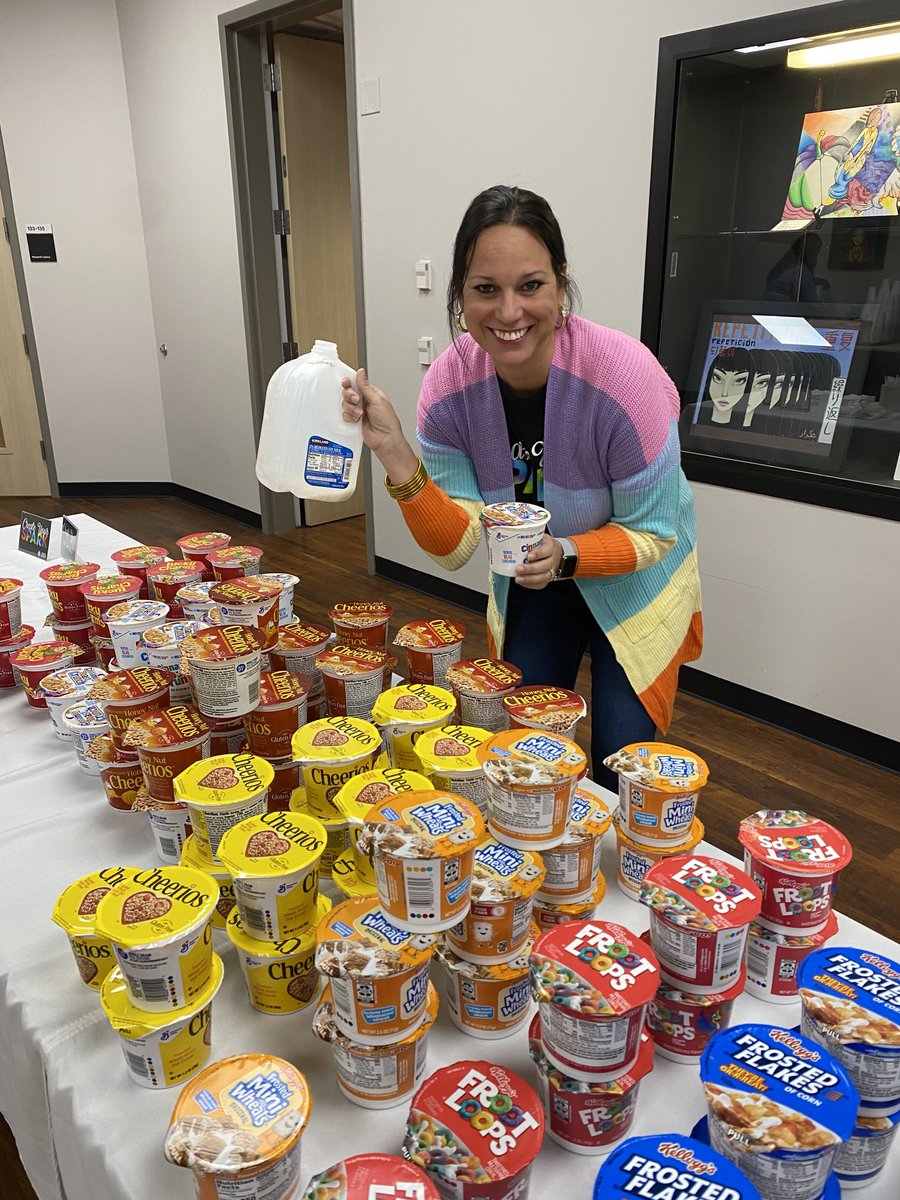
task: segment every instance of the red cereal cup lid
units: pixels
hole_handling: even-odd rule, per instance
[[[484,821],[478,808],[465,798],[444,791],[430,790],[396,794],[378,803],[367,812],[364,819],[364,833],[375,847],[382,846],[393,855],[403,858],[459,857],[463,847],[478,845],[485,837]]]
[[[738,835],[740,841],[753,858],[777,866],[784,866],[800,874],[817,875],[834,873],[846,867],[852,857],[852,847],[843,834],[832,826],[799,810],[774,810],[764,809],[752,814],[740,823]]]
[[[501,1065],[481,1060],[463,1060],[433,1072],[415,1094],[408,1118],[402,1154],[414,1163],[425,1162],[436,1141],[444,1149],[441,1163],[431,1162],[430,1173],[439,1175],[448,1189],[456,1188],[457,1165],[465,1160],[468,1185],[476,1194],[479,1185],[513,1179],[529,1167],[542,1146],[545,1121],[542,1105],[533,1089],[519,1076]]]
[[[592,1094],[600,1094],[609,1096],[620,1095],[633,1089],[637,1083],[654,1069],[654,1042],[646,1031],[642,1031],[637,1060],[625,1074],[606,1082],[590,1082],[589,1089]],[[563,1074],[546,1056],[543,1046],[539,1013],[535,1013],[530,1023],[528,1033],[530,1055],[542,1075],[554,1074],[559,1077],[558,1089],[576,1092],[588,1090],[584,1083]],[[704,1001],[709,998],[703,997],[697,999]]]
[[[263,552],[261,548],[247,545],[229,546],[213,550],[206,556],[209,564],[223,566],[236,564],[245,565],[258,562],[262,556]]]
[[[464,691],[488,695],[515,689],[521,682],[522,674],[518,667],[500,659],[480,658],[472,660],[461,660],[451,665],[447,671],[448,683]]]
[[[315,661],[317,668],[325,673],[339,677],[351,674],[358,674],[362,675],[382,671],[387,668],[392,669],[396,664],[396,657],[385,652],[363,646],[353,647],[337,645],[320,652],[316,657]]]
[[[46,582],[68,584],[73,585],[87,580],[98,574],[100,569],[99,564],[93,563],[67,562],[47,567],[40,572],[40,578]]]
[[[158,563],[148,568],[147,573],[149,579],[155,580],[176,582],[180,580],[186,583],[192,581],[198,580],[202,577],[203,565],[195,560],[185,559],[180,559]]]
[[[142,586],[142,581],[134,576],[119,573],[113,575],[99,576],[79,586],[78,590],[87,597],[104,597],[127,596],[134,594]]]
[[[758,916],[761,909],[761,892],[748,874],[727,862],[713,857],[697,855],[679,855],[662,859],[648,870],[641,885],[641,902],[670,923],[693,930],[717,930],[742,927],[749,924]]]
[[[698,791],[708,780],[708,768],[705,762],[693,752],[665,743],[649,742],[629,744],[604,760],[604,765],[633,783],[640,784],[655,791],[673,794]]]
[[[8,639],[0,640],[0,652],[9,653],[22,646],[30,642],[35,636],[35,628],[29,625],[23,624],[16,635]]]
[[[226,625],[206,628],[184,639],[181,643],[181,654],[189,660],[194,659],[202,661],[222,661],[255,653],[262,650],[265,640],[265,634],[254,626]]]
[[[249,604],[274,600],[279,597],[282,589],[278,583],[255,576],[248,576],[216,583],[209,591],[209,597],[217,604]]]
[[[12,578],[0,578],[0,595],[4,595],[15,590],[20,589],[23,585],[23,581]]]
[[[588,920],[566,923],[544,933],[534,945],[531,956],[532,982],[539,1000],[577,1010],[578,1001],[590,999],[600,1017],[620,1016],[649,1002],[655,994],[660,982],[657,958],[631,930],[609,922]],[[554,988],[566,983],[565,994]],[[602,1002],[596,1004],[598,991]]]
[[[166,547],[146,545],[139,545],[124,548],[114,552],[110,556],[111,560],[117,563],[136,563],[140,565],[151,566],[169,557]]]
[[[452,621],[438,618],[433,620],[417,621],[404,625],[398,632],[392,644],[405,648],[434,650],[460,643],[466,638],[466,628]]]
[[[203,737],[210,730],[207,722],[197,710],[188,705],[181,705],[148,714],[131,722],[124,738],[124,745],[140,748],[155,749],[171,748]]]
[[[55,662],[67,657],[81,653],[81,648],[63,640],[55,640],[34,643],[25,646],[10,656],[10,662],[17,667],[34,667]]]
[[[259,696],[259,707],[264,708],[288,704],[292,701],[298,701],[308,694],[312,686],[312,680],[307,676],[300,675],[284,670],[279,671],[263,672],[260,677]]]
[[[109,674],[95,683],[88,697],[90,699],[115,703],[136,700],[164,691],[172,681],[172,676],[169,672],[147,667],[138,667],[133,669],[116,671]]]
[[[376,1153],[365,1153],[343,1160],[311,1177],[300,1200],[317,1200],[324,1196],[331,1200],[373,1200],[373,1198],[408,1197],[412,1200],[441,1200],[438,1191],[425,1172],[411,1163],[391,1155]]]
[[[545,727],[563,731],[585,715],[587,708],[584,698],[572,691],[550,686],[519,687],[503,698],[503,705],[509,714]]]
[[[183,536],[177,540],[176,544],[184,551],[193,551],[198,552],[223,548],[229,545],[231,536],[220,532],[200,532]]]
[[[326,626],[307,622],[297,621],[289,626],[280,628],[275,650],[303,650],[321,647],[331,637],[331,631]]]
[[[385,602],[377,601],[340,602],[327,611],[332,619],[343,624],[364,627],[381,624],[388,620],[393,613],[393,607]]]

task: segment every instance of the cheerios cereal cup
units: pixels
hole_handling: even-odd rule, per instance
[[[384,689],[385,682],[396,663],[396,657],[383,651],[359,646],[352,647],[337,645],[328,647],[315,656],[316,669],[322,674],[329,716],[349,716],[369,720],[377,697]]]
[[[445,969],[447,1008],[453,1024],[468,1036],[488,1040],[495,1040],[507,1037],[521,1029],[527,1021],[532,1001],[528,955],[540,931],[532,925],[518,954],[503,962],[480,962],[465,960],[454,953],[445,940],[438,946],[435,956]]]
[[[509,725],[508,714],[502,700],[521,684],[522,673],[515,665],[502,660],[486,658],[456,661],[447,668],[447,682],[456,698],[459,724],[470,725],[493,732],[507,729]]]
[[[422,734],[454,719],[455,703],[451,693],[440,687],[418,683],[397,686],[381,693],[373,705],[371,718],[382,734],[386,751],[392,766],[415,771],[422,769],[416,750],[417,741]]]
[[[327,611],[332,621],[338,644],[354,647],[361,647],[385,651],[387,647],[388,637],[388,623],[393,613],[392,605],[378,601],[360,601],[356,602],[340,602]]]
[[[470,910],[460,922],[446,930],[443,940],[456,957],[477,963],[504,963],[522,952],[529,936],[534,897],[545,875],[540,854],[516,850],[487,837],[476,848],[474,854]]]
[[[219,888],[219,897],[212,914],[212,928],[225,933],[228,918],[236,906],[233,879],[223,864],[215,864],[201,853],[192,834],[188,834],[181,847],[179,865],[197,870],[203,871],[213,877]]]
[[[50,674],[74,666],[77,652],[76,647],[67,641],[55,640],[48,642],[34,642],[26,645],[10,655],[9,661],[13,669],[17,672],[23,686],[29,707],[47,709],[47,698],[41,686],[42,680]]]
[[[219,864],[209,865],[213,862],[195,846],[194,856],[202,860],[202,864],[182,862],[184,846],[192,839],[191,815],[187,805],[179,801],[167,802],[154,797],[143,786],[138,790],[131,812],[146,814],[160,861],[172,865],[192,866],[213,874]]]
[[[506,714],[509,728],[530,728],[543,730],[564,737],[573,738],[578,722],[585,716],[587,707],[584,698],[572,691],[556,687],[540,685],[518,687],[505,697],[502,703]]]
[[[119,573],[107,575],[99,575],[79,588],[85,598],[87,614],[98,637],[110,638],[111,634],[106,621],[106,614],[112,606],[139,599],[143,581],[138,577]]]
[[[526,563],[529,554],[540,545],[551,514],[545,508],[524,502],[512,501],[485,506],[480,515],[487,545],[490,569],[496,574],[514,576],[517,566]]]
[[[114,552],[109,556],[121,575],[137,577],[141,582],[141,588],[138,594],[141,599],[150,599],[147,575],[148,569],[168,560],[168,552],[165,547],[141,545],[128,547]]]
[[[267,580],[276,582],[280,587],[278,620],[281,627],[291,624],[297,621],[293,608],[294,588],[299,582],[299,578],[289,573],[281,572],[262,572],[259,577]]]
[[[174,801],[174,779],[192,764],[209,756],[209,727],[199,712],[190,706],[176,705],[149,714],[134,720],[126,731],[124,741],[125,747],[136,751],[140,763],[146,789],[153,797],[166,801]]]
[[[227,924],[227,935],[236,949],[251,1005],[259,1011],[271,1015],[286,1015],[298,1012],[309,1005],[318,992],[321,980],[315,966],[316,923],[296,933],[274,942],[251,937],[236,907],[230,915]],[[319,923],[331,909],[331,900],[320,895],[316,902],[315,918]]]
[[[171,676],[166,672],[147,667],[136,667],[112,672],[95,682],[88,698],[97,701],[104,710],[110,725],[110,735],[117,749],[125,749],[125,735],[132,721],[169,706]]]
[[[693,752],[665,743],[650,742],[629,744],[604,760],[604,765],[619,775],[620,820],[623,830],[631,840],[643,845],[667,847],[684,840],[688,834],[695,816],[700,792],[708,779],[708,766]]]
[[[32,626],[23,624],[16,636],[5,640],[0,640],[0,688],[12,688],[18,685],[19,681],[11,663],[11,656],[31,644],[35,635],[35,630]]]
[[[764,928],[756,921],[751,924],[747,940],[745,992],[773,1004],[795,1004],[799,998],[797,978],[800,965],[807,955],[831,940],[838,931],[838,919],[832,910],[824,928],[817,933],[808,935],[783,935]]]
[[[65,888],[56,901],[52,914],[52,921],[65,931],[83,984],[94,991],[99,991],[102,982],[116,964],[114,950],[108,938],[98,935],[96,931],[96,913],[100,900],[116,885],[124,881],[129,875],[129,869],[117,866],[103,869],[81,877]]]
[[[533,913],[534,921],[543,932],[569,922],[587,920],[594,918],[606,893],[606,881],[601,873],[597,879],[591,898],[583,902],[568,904],[553,904],[541,898],[540,892],[535,895]],[[548,853],[543,851],[542,858]]]
[[[206,628],[182,640],[180,653],[188,666],[191,685],[197,706],[204,715],[219,718],[241,717],[255,708],[258,702],[264,636],[260,630],[237,624]]]
[[[278,642],[268,651],[272,670],[285,670],[311,678],[311,693],[318,694],[324,690],[323,678],[315,663],[316,656],[326,648],[331,634],[326,626],[302,621],[298,621],[290,625],[282,625],[279,629]]]
[[[174,779],[174,798],[188,805],[194,835],[200,852],[218,863],[218,848],[224,833],[245,819],[265,813],[267,806],[267,792],[273,776],[272,767],[257,755],[239,754],[213,756],[194,763]]]
[[[464,626],[442,618],[416,621],[403,626],[398,632],[392,644],[405,650],[409,682],[427,684],[449,689],[447,673],[450,666],[458,660],[467,631]]]
[[[109,733],[109,725],[103,710],[95,701],[79,700],[69,706],[62,711],[61,721],[75,750],[78,765],[87,774],[99,777],[101,769],[99,761],[88,757],[88,749],[92,741],[96,738]]]
[[[331,877],[342,898],[350,899],[367,896],[377,896],[377,890],[374,879],[370,880],[364,877],[359,871],[355,847],[348,846],[333,860]]]
[[[278,637],[278,604],[281,588],[275,581],[255,576],[248,576],[243,578],[227,579],[215,585],[209,592],[210,599],[221,611],[223,623],[242,625],[259,629],[264,637],[263,648],[267,650],[276,645]]]
[[[621,891],[635,900],[639,900],[641,884],[648,870],[655,864],[673,856],[690,854],[703,839],[705,830],[699,818],[694,818],[688,837],[679,843],[673,843],[668,847],[652,847],[633,841],[625,832],[617,815],[613,822],[617,847],[617,883]]]
[[[498,840],[521,849],[545,850],[565,841],[574,790],[586,771],[587,760],[584,752],[574,743],[565,738],[536,731],[512,729],[492,735],[477,752],[488,782],[488,827]]]
[[[63,722],[63,714],[70,705],[88,696],[95,682],[106,674],[101,668],[73,666],[45,675],[40,684],[57,736],[68,739],[70,735]]]
[[[289,812],[315,818],[325,828],[326,842],[319,864],[319,883],[320,889],[328,886],[331,880],[334,865],[337,859],[349,846],[350,842],[348,824],[341,816],[329,817],[319,817],[312,813],[306,801],[305,790],[301,787],[297,787],[290,796]]]
[[[101,571],[98,563],[66,562],[45,568],[40,573],[40,577],[45,583],[54,614],[63,621],[71,623],[88,619],[84,595],[80,590],[81,585],[95,578]]]
[[[244,545],[236,546],[230,545],[223,548],[212,550],[206,555],[206,560],[209,564],[217,581],[257,575],[263,551],[258,547]]]
[[[260,677],[259,703],[255,709],[244,715],[243,720],[249,746],[252,752],[266,758],[283,758],[292,755],[291,738],[306,722],[307,701],[311,685],[311,679],[284,670],[264,671]]]
[[[477,753],[491,734],[486,728],[448,723],[423,733],[415,743],[415,753],[421,765],[420,769],[428,775],[434,788],[463,796],[477,806],[483,817],[487,818],[487,780]]]
[[[110,732],[99,733],[91,739],[85,752],[88,762],[96,765],[96,769],[90,772],[99,774],[109,806],[118,812],[136,812],[133,807],[139,792],[143,786],[143,777],[136,751],[117,747],[114,743]]]
[[[311,1177],[300,1200],[369,1200],[377,1196],[390,1197],[392,1192],[397,1197],[408,1197],[412,1200],[441,1200],[438,1191],[425,1173],[414,1165],[392,1155],[377,1153],[364,1153],[340,1161]]]
[[[371,722],[354,717],[330,716],[303,726],[292,738],[292,756],[301,766],[308,810],[317,817],[333,819],[342,815],[335,805],[336,795],[350,779],[373,769],[382,752],[381,734]]]
[[[558,905],[574,905],[590,901],[599,876],[602,838],[612,823],[613,815],[598,789],[587,780],[583,780],[574,793],[565,840],[555,847],[541,852],[546,874],[538,894],[539,899]]]
[[[187,535],[178,539],[176,543],[186,559],[196,563],[202,567],[204,580],[211,580],[213,576],[212,568],[209,562],[208,556],[211,551],[223,549],[229,546],[231,541],[231,536],[220,532],[201,532]]]
[[[16,638],[22,626],[21,615],[21,591],[23,584],[22,580],[4,576],[0,581],[0,642]]]

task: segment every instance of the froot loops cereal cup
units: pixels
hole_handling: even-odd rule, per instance
[[[283,758],[292,755],[291,738],[306,722],[306,712],[311,680],[284,670],[261,673],[258,706],[242,718],[251,752],[266,758]]]
[[[630,1138],[616,1146],[598,1173],[593,1192],[593,1200],[621,1200],[622,1196],[635,1195],[654,1196],[660,1194],[699,1197],[720,1197],[725,1200],[761,1200],[760,1194],[746,1176],[733,1163],[696,1137],[697,1129],[691,1137],[681,1133],[667,1133],[659,1136]]]
[[[103,981],[116,964],[113,947],[109,939],[98,935],[95,928],[97,908],[101,899],[116,885],[128,877],[130,870],[120,867],[109,867],[82,877],[64,889],[57,899],[52,914],[52,921],[65,931],[83,984],[98,992]]]
[[[164,1145],[165,1157],[174,1164],[192,1169],[197,1200],[219,1200],[227,1194],[246,1200],[294,1200],[300,1183],[301,1159],[301,1136],[309,1120],[312,1102],[305,1078],[294,1066],[282,1059],[253,1052],[222,1059],[206,1068],[182,1090],[171,1117]]]
[[[333,623],[335,635],[339,644],[354,647],[361,647],[385,651],[387,647],[388,637],[388,623],[393,613],[393,608],[389,604],[378,601],[362,601],[358,602],[340,602],[327,611]]]
[[[245,819],[265,813],[267,806],[267,792],[273,776],[272,768],[265,760],[251,754],[234,754],[211,757],[192,764],[174,779],[174,798],[187,805],[199,853],[218,863],[218,849],[224,833]]]
[[[470,910],[459,923],[446,930],[445,937],[446,946],[458,957],[476,963],[502,963],[523,952],[529,936],[534,896],[544,878],[544,868],[540,855],[515,849],[488,838],[477,846],[474,852]]]
[[[341,1091],[348,1099],[362,1107],[374,1109],[392,1108],[409,1101],[424,1073],[427,1055],[428,1033],[437,1016],[438,998],[435,988],[429,983],[425,1017],[417,1029],[398,1041],[378,1046],[367,1046],[355,1043],[340,1031],[336,1023],[331,988],[326,985],[313,1019],[313,1032],[321,1040],[331,1044],[333,1050],[338,1083]]]
[[[75,646],[66,641],[56,640],[48,642],[35,642],[28,644],[10,655],[10,664],[18,674],[26,694],[28,704],[34,708],[47,708],[47,698],[41,686],[43,679],[51,674],[74,665],[77,651]]]
[[[51,613],[46,619],[44,624],[52,628],[56,639],[71,643],[76,649],[74,661],[75,666],[89,665],[95,662],[97,658],[97,652],[95,648],[95,636],[91,620],[86,617],[82,620],[71,623],[65,622]]]
[[[11,639],[0,640],[0,688],[11,688],[17,686],[19,681],[11,663],[11,656],[31,644],[35,635],[35,628],[29,625],[22,625],[17,635]]]
[[[235,624],[258,628],[264,637],[263,648],[267,650],[276,645],[278,638],[278,602],[281,590],[280,586],[272,580],[254,576],[248,576],[243,578],[228,579],[215,585],[209,592],[210,599],[220,609],[222,624]]]
[[[456,924],[469,910],[475,846],[484,839],[484,824],[477,808],[463,798],[442,792],[426,791],[391,797],[372,808],[367,815],[359,843],[360,851],[372,854],[379,900],[390,921],[410,931],[439,932]]]
[[[385,681],[396,664],[396,657],[385,652],[360,646],[352,647],[337,645],[319,652],[315,659],[316,668],[322,675],[329,716],[348,716],[369,720],[377,697],[383,689]]]
[[[446,679],[456,699],[459,723],[497,732],[508,728],[509,718],[502,700],[521,684],[522,673],[515,665],[502,660],[486,658],[456,661],[447,668]]]
[[[762,908],[758,923],[780,934],[812,934],[821,930],[826,923],[841,872],[852,859],[852,847],[843,834],[828,824],[797,810],[761,810],[740,822],[738,837],[744,847],[744,865],[762,891]]]
[[[178,539],[176,543],[186,559],[194,562],[202,566],[204,580],[210,580],[214,577],[208,556],[211,551],[223,549],[229,546],[231,541],[231,536],[220,532],[202,532],[187,535]]]
[[[110,732],[102,732],[93,737],[88,744],[85,753],[88,763],[96,764],[96,768],[90,768],[90,772],[99,774],[109,806],[119,812],[131,812],[143,783],[143,777],[136,751],[129,749],[121,749],[116,746]]]
[[[106,674],[102,669],[94,667],[78,667],[74,666],[53,672],[42,679],[40,684],[57,735],[62,738],[69,738],[69,732],[63,722],[63,713],[72,704],[87,697],[97,679],[101,678]]]
[[[745,991],[771,1004],[794,1004],[798,999],[797,977],[800,964],[809,953],[830,941],[838,931],[838,919],[832,911],[824,928],[817,933],[806,936],[776,934],[754,922],[749,929],[746,956],[746,971]]]
[[[619,775],[619,818],[624,833],[633,841],[643,845],[667,847],[683,841],[689,834],[696,812],[699,794],[708,779],[708,769],[704,761],[691,752],[669,744],[652,742],[644,744],[630,744],[604,760],[604,765]]]
[[[520,952],[505,962],[473,962],[458,957],[445,942],[437,947],[435,956],[445,969],[447,1008],[454,1025],[467,1035],[480,1039],[495,1040],[507,1037],[521,1029],[527,1021],[532,1001],[528,955],[540,932],[533,925]]]
[[[113,604],[106,612],[105,616],[118,664],[123,668],[146,665],[149,660],[142,637],[148,630],[164,624],[169,614],[169,606],[163,602],[152,600],[138,600]]]
[[[571,904],[552,904],[541,898],[541,894],[537,893],[534,900],[533,916],[535,922],[543,932],[569,922],[588,920],[594,917],[606,893],[606,882],[603,876],[599,875],[591,897],[588,901]],[[546,856],[546,850],[541,857]]]
[[[292,756],[301,766],[308,808],[313,815],[323,818],[335,818],[341,815],[334,802],[339,791],[350,779],[374,768],[382,750],[381,736],[375,726],[366,720],[341,716],[331,716],[309,723],[292,737]]]
[[[165,547],[140,545],[128,547],[114,552],[109,556],[119,572],[124,575],[136,577],[141,581],[140,599],[150,599],[147,569],[168,560],[168,552]]]
[[[487,781],[477,752],[492,734],[486,729],[450,723],[438,726],[420,735],[415,744],[415,754],[419,761],[421,771],[428,775],[434,788],[462,796],[474,803],[483,817],[487,817]]]
[[[572,691],[551,686],[525,686],[516,688],[502,701],[509,729],[528,728],[538,729],[572,739],[578,723],[586,714],[587,706],[584,698]]]
[[[210,624],[215,623],[208,620],[209,614],[215,606],[209,595],[211,588],[215,586],[217,581],[211,580],[187,584],[176,591],[173,611],[181,611],[183,620],[199,622],[203,624]]]
[[[403,1155],[430,1175],[442,1196],[460,1200],[526,1200],[532,1164],[542,1146],[545,1124],[542,1106],[533,1089],[513,1072],[500,1065],[479,1060],[460,1061],[433,1073],[417,1091],[410,1110],[402,1149]]]
[[[145,813],[148,818],[158,855],[162,862],[172,865],[190,866],[206,871],[211,877],[215,874],[217,865],[194,845],[193,856],[201,862],[183,862],[183,851],[189,841],[193,841],[190,814],[186,804],[178,801],[168,802],[154,798],[142,787],[138,792],[131,809],[136,813]]]
[[[835,1159],[834,1170],[842,1191],[863,1188],[874,1182],[883,1171],[900,1121],[900,1110],[889,1117],[859,1117],[851,1138],[840,1146]]]
[[[558,846],[542,851],[542,858],[546,873],[538,893],[539,900],[558,905],[586,904],[593,896],[600,873],[601,845],[603,836],[612,823],[613,816],[599,793],[591,790],[595,786],[584,780],[574,791],[565,839]]]
[[[647,1028],[659,1055],[677,1062],[698,1064],[708,1041],[717,1033],[729,1025],[734,1003],[744,987],[744,973],[742,969],[736,984],[731,988],[718,994],[694,995],[662,983],[650,1004],[647,1017]],[[643,940],[648,941],[649,934]]]
[[[423,769],[416,751],[417,741],[421,735],[451,720],[455,714],[455,702],[452,694],[443,688],[420,683],[399,685],[381,693],[374,702],[371,718],[382,734],[384,745],[392,766],[415,771]]]
[[[841,1064],[814,1042],[788,1030],[766,1025],[741,1024],[725,1029],[710,1040],[701,1058],[700,1075],[707,1103],[710,1145],[741,1169],[763,1196],[791,1197],[795,1200],[818,1200],[827,1183],[838,1147],[853,1134],[860,1096]]]
[[[97,906],[96,931],[112,943],[132,1003],[144,1012],[167,1012],[190,1004],[207,989],[212,977],[211,916],[219,897],[217,884],[208,874],[182,867],[156,867],[130,872],[130,877],[113,887]]]
[[[185,616],[176,595],[183,587],[200,583],[204,578],[204,565],[186,558],[162,562],[148,568],[147,575],[150,597],[168,604],[171,617],[176,619]],[[209,578],[213,578],[210,571]]]
[[[315,966],[316,928],[313,924],[293,935],[274,941],[261,940],[250,936],[241,919],[240,912],[235,908],[227,920],[227,934],[236,949],[251,1005],[259,1011],[271,1015],[286,1015],[298,1012],[309,1005],[319,991],[320,977]],[[320,895],[316,901],[315,918],[320,922],[331,909],[331,900]]]
[[[315,662],[316,657],[328,644],[330,633],[326,626],[300,621],[279,628],[278,642],[268,651],[272,670],[287,670],[311,679],[311,693],[318,694],[324,690],[323,678]]]
[[[237,624],[206,628],[181,641],[181,655],[188,665],[191,684],[197,706],[204,715],[220,718],[241,717],[255,708],[258,702],[264,636],[260,630]]]
[[[532,984],[539,1003],[542,1037],[547,1058],[568,1075],[589,1081],[614,1079],[628,1071],[636,1061],[647,1008],[659,985],[659,969],[654,954],[636,936],[622,926],[601,921],[585,921],[566,924],[541,935],[530,954]]]
[[[464,626],[448,620],[440,619],[415,621],[404,626],[398,631],[393,644],[405,650],[410,682],[427,684],[443,688],[449,688],[447,673],[450,666],[457,661],[467,632]]]
[[[169,671],[172,675],[170,698],[172,704],[182,704],[191,699],[192,695],[189,678],[182,672],[180,643],[187,637],[193,635],[206,627],[202,622],[190,620],[188,621],[169,621],[144,631],[141,637],[141,651],[146,657],[148,665],[156,669]]]
[[[21,616],[21,589],[24,583],[18,579],[7,577],[0,579],[0,642],[7,641],[13,639],[18,635],[22,625]]]
[[[205,872],[215,880],[219,888],[219,897],[212,914],[212,926],[214,930],[225,931],[228,919],[235,908],[235,898],[233,880],[224,865],[214,865],[200,853],[193,835],[189,834],[183,841],[178,865]]]
[[[69,706],[62,711],[61,722],[74,747],[79,767],[88,774],[99,777],[101,768],[99,761],[88,757],[88,748],[95,738],[109,733],[109,725],[103,710],[95,701],[79,700]]]
[[[72,623],[88,619],[85,598],[80,589],[81,585],[94,579],[100,572],[100,565],[95,563],[65,562],[45,568],[40,573],[40,577],[45,583],[54,615],[64,622]]]
[[[229,546],[223,548],[212,550],[206,555],[206,560],[212,569],[216,581],[257,575],[263,551],[259,547],[249,546]]]
[[[168,707],[171,677],[167,672],[145,667],[136,667],[132,669],[113,671],[95,682],[88,698],[97,701],[105,711],[110,727],[110,735],[117,749],[126,749],[125,736],[132,722],[152,712],[156,712]]]
[[[641,1081],[653,1070],[653,1043],[646,1034],[642,1035],[639,1056],[630,1071],[609,1082],[589,1082],[566,1076],[546,1057],[541,1040],[539,1015],[535,1014],[529,1028],[529,1052],[536,1068],[538,1091],[542,1101],[547,1122],[546,1131],[549,1137],[568,1150],[585,1155],[604,1155],[629,1132],[634,1119]]]
[[[517,566],[524,565],[529,554],[540,545],[551,514],[545,508],[517,501],[500,503],[487,506],[482,510],[481,519],[487,544],[490,568],[494,573],[514,577]]]
[[[101,988],[101,1005],[113,1030],[119,1035],[129,1076],[136,1084],[151,1089],[161,1089],[181,1085],[196,1074],[207,1063],[211,1050],[212,1020],[212,1003],[224,976],[223,960],[213,953],[211,977],[207,988],[186,1005],[176,1011],[151,1013],[138,1009],[133,1005],[121,971],[117,968],[107,975]]]
[[[374,1197],[407,1197],[411,1200],[441,1200],[438,1192],[428,1177],[418,1168],[402,1159],[386,1154],[367,1153],[345,1159],[318,1173],[311,1178],[300,1200],[370,1200]]]
[[[586,768],[586,756],[576,744],[564,738],[540,732],[512,729],[492,736],[477,752],[488,782],[488,827],[498,840],[521,849],[545,850],[558,845],[565,841],[574,791]]]
[[[100,575],[79,587],[85,599],[87,614],[91,621],[94,632],[99,636],[105,638],[111,637],[106,618],[107,611],[115,605],[134,600],[139,598],[143,581],[139,577],[120,574]]]
[[[285,626],[297,621],[293,608],[294,587],[299,583],[299,578],[292,574],[281,572],[264,572],[258,577],[275,582],[280,586],[278,621],[280,626]]]
[[[209,738],[209,727],[197,710],[182,704],[148,714],[133,721],[125,733],[125,747],[136,751],[140,764],[145,786],[151,796],[169,802],[175,800],[174,779],[190,765],[208,756]]]
[[[749,926],[758,915],[761,903],[759,890],[747,874],[722,860],[700,855],[673,856],[651,867],[642,880],[640,900],[651,909],[650,939],[664,982],[698,995],[711,995],[733,989],[740,980]]]
[[[617,883],[621,891],[635,900],[640,900],[640,888],[647,871],[655,864],[667,858],[691,853],[703,839],[705,830],[701,820],[695,817],[688,836],[683,842],[671,844],[668,848],[652,847],[632,841],[622,826],[619,814],[613,821],[617,847]]]

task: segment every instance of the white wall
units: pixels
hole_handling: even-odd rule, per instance
[[[168,480],[170,476],[147,268],[114,0],[0,0],[0,121],[25,272],[58,477],[61,482]],[[29,264],[24,232],[25,223],[52,223],[59,262]]]

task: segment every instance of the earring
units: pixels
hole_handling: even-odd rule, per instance
[[[562,329],[566,326],[570,313],[570,309],[561,305],[559,307],[559,315],[554,327],[558,331]]]
[[[461,333],[467,333],[468,329],[464,322],[464,315],[460,306],[454,314],[454,319],[457,330]]]

